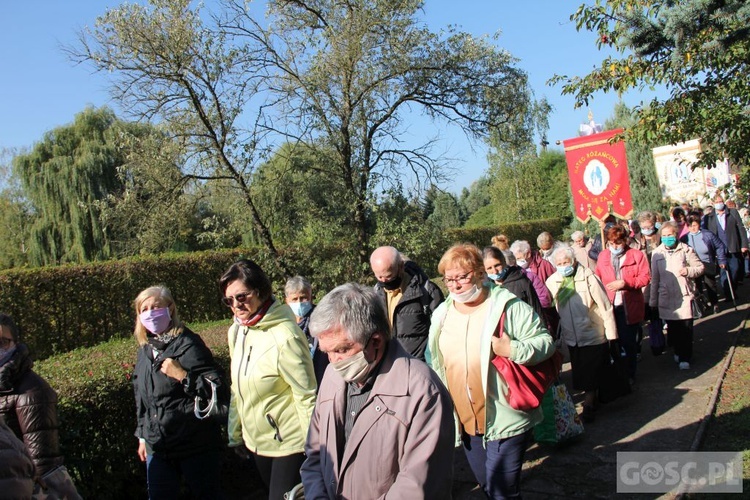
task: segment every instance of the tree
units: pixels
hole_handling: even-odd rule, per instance
[[[214,234],[210,239],[206,233],[216,229],[205,227],[214,216],[208,203],[204,201],[204,185],[183,177],[179,168],[186,160],[182,145],[157,127],[146,124],[129,123],[117,133],[117,146],[122,155],[122,163],[117,170],[117,175],[122,187],[96,203],[102,222],[107,228],[113,255],[117,257],[199,249],[216,247],[221,238]]]
[[[634,210],[634,218],[640,211],[649,210],[662,211],[662,196],[652,152],[652,145],[641,142],[634,136],[626,145],[627,160],[630,184],[630,188]],[[636,125],[637,119],[633,110],[629,108],[624,102],[620,101],[615,107],[614,115],[605,122],[605,129],[609,130],[619,128],[630,129]]]
[[[72,124],[52,130],[26,154],[16,156],[13,161],[14,173],[19,177],[24,192],[33,208],[34,218],[30,231],[28,257],[31,265],[54,265],[67,262],[82,262],[109,258],[111,254],[109,238],[99,216],[96,203],[111,193],[121,190],[122,185],[117,175],[117,169],[124,161],[116,145],[117,123],[114,113],[108,109],[89,109],[77,114]]]
[[[584,29],[597,32],[597,47],[614,49],[618,54],[605,58],[599,67],[583,77],[555,76],[549,83],[563,82],[563,94],[574,94],[578,106],[584,105],[598,91],[623,93],[630,89],[642,90],[648,87],[663,86],[669,91],[669,97],[662,100],[656,98],[636,109],[637,123],[626,132],[644,144],[672,144],[697,138],[701,139],[702,152],[699,156],[698,165],[710,168],[718,161],[727,158],[744,168],[750,166],[750,121],[747,116],[750,105],[750,81],[747,77],[750,60],[750,3],[743,0],[690,0],[682,2],[627,0],[612,1],[596,0],[593,4],[580,6],[571,17],[579,30]]]
[[[265,122],[270,128],[312,149],[322,145],[333,152],[330,164],[319,166],[319,172],[345,186],[345,200],[350,209],[348,224],[356,236],[356,245],[361,263],[367,263],[372,224],[368,219],[375,189],[400,178],[405,171],[424,184],[439,181],[441,177],[441,161],[431,150],[432,143],[407,144],[401,139],[408,113],[421,112],[432,118],[454,123],[473,137],[484,137],[490,128],[518,118],[519,102],[526,98],[527,80],[525,74],[513,65],[515,61],[507,52],[498,49],[486,39],[478,39],[461,32],[432,33],[418,19],[422,0],[392,2],[313,0],[270,0],[268,5],[271,18],[267,28],[261,25],[246,11],[242,2],[227,2],[233,7],[234,17],[227,22],[227,27],[263,46],[273,71],[268,89],[275,97],[278,111],[273,122]]]
[[[562,153],[554,151],[546,151],[537,156],[535,153],[527,153],[514,164],[500,164],[492,167],[493,183],[493,204],[498,222],[513,222],[563,216],[571,213],[568,209],[569,187],[565,158]]]
[[[252,176],[264,154],[263,136],[252,116],[262,110],[261,106],[251,107],[251,100],[259,99],[258,90],[263,79],[266,54],[257,51],[255,46],[236,43],[236,36],[221,28],[219,17],[202,14],[202,5],[191,8],[191,0],[149,0],[148,5],[125,4],[108,11],[98,19],[95,27],[80,31],[78,45],[65,49],[74,61],[91,63],[97,71],[110,71],[114,77],[110,93],[134,116],[141,120],[160,120],[166,134],[183,144],[186,159],[176,186],[181,186],[191,181],[221,181],[214,186],[234,188],[241,196],[254,231],[287,275],[292,272],[277,250],[272,235],[262,218],[251,192]]]
[[[18,154],[16,150],[3,148],[0,152],[0,228],[4,237],[0,241],[0,269],[24,266],[28,263],[28,245],[30,228],[32,220],[32,209],[28,201],[24,196],[17,178],[12,173],[11,160]]]
[[[462,213],[462,223],[476,212],[491,203],[491,183],[490,179],[487,175],[483,175],[472,183],[469,188],[462,189],[461,194],[459,198],[459,202]]]

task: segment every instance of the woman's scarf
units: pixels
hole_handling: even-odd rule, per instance
[[[153,334],[148,331],[147,337],[147,341],[150,346],[154,349],[160,352],[164,351],[171,341],[175,339],[179,333],[178,330],[173,328],[164,332],[160,334]]]
[[[570,275],[572,276],[563,277],[559,290],[555,297],[555,300],[558,306],[559,307],[563,307],[570,299],[576,293],[574,283],[574,275]]]
[[[243,320],[235,316],[234,320],[238,325],[247,327],[254,326],[263,318],[270,308],[274,300],[271,296],[267,301],[263,303],[259,309],[249,318],[247,320]]]

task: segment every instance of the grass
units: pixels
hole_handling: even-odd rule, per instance
[[[740,333],[732,360],[722,385],[718,402],[702,446],[701,451],[743,451],[743,492],[750,492],[750,390],[750,335],[747,324],[745,329]],[[691,498],[711,498],[711,495],[691,495]]]

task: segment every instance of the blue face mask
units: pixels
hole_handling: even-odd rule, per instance
[[[677,238],[674,236],[664,236],[662,237],[661,238],[661,242],[668,248],[673,248],[675,247],[677,242]]]
[[[504,281],[508,274],[509,269],[510,268],[506,267],[499,272],[501,273],[493,274],[488,274],[488,278],[491,280],[496,281],[500,281],[500,282]]]
[[[562,276],[567,277],[571,276],[574,272],[574,266],[570,265],[566,265],[568,266],[557,266],[557,272],[561,274]]]
[[[613,255],[619,255],[623,253],[624,249],[624,247],[619,247],[621,248],[609,246],[609,249]]]
[[[656,222],[655,225],[656,230],[659,230],[661,228],[661,224],[660,222]]]
[[[289,304],[290,307],[295,315],[296,316],[301,318],[305,316],[312,308],[312,303],[308,301],[304,301],[302,302],[293,302]]]
[[[656,231],[656,229],[652,228],[648,229],[642,229],[641,231],[643,235],[649,236],[653,235]]]

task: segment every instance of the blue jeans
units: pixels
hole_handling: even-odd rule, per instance
[[[150,500],[175,499],[180,498],[181,479],[184,479],[193,497],[203,499],[219,499],[223,498],[220,485],[221,457],[220,452],[208,452],[178,459],[163,458],[156,455],[147,455],[147,469],[148,491]]]
[[[531,429],[523,434],[494,441],[487,441],[485,450],[482,436],[471,436],[463,433],[462,439],[465,453],[471,468],[478,482],[487,496],[491,499],[521,498],[520,481],[524,455],[531,435]]]

